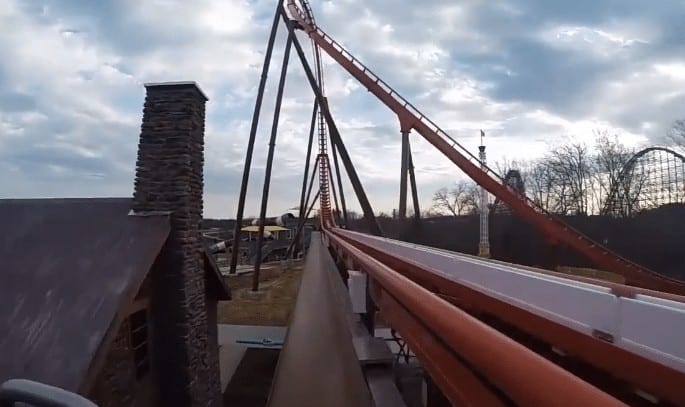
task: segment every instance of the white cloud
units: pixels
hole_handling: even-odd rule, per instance
[[[75,0],[59,4],[10,0],[0,3],[0,24],[5,28],[0,45],[0,169],[15,175],[0,180],[2,196],[83,195],[130,195],[145,82],[196,80],[209,96],[206,132],[206,215],[233,217],[259,76],[273,11],[273,1],[104,1],[95,8]],[[667,52],[669,33],[677,29],[662,22],[672,11],[654,8],[617,13],[599,4],[584,15],[567,9],[570,5],[536,7],[527,2],[427,1],[418,8],[398,0],[375,1],[339,0],[312,4],[320,26],[474,154],[480,129],[485,129],[490,163],[502,158],[536,158],[551,145],[567,138],[591,142],[594,128],[608,128],[634,145],[658,142],[671,122],[681,116],[685,95],[685,60]],[[362,86],[328,57],[324,57],[327,94],[332,111],[374,207],[387,211],[397,206],[400,138],[398,120]],[[293,52],[280,120],[270,212],[278,213],[294,205],[302,173],[313,97]],[[258,130],[248,204],[257,209],[286,30],[280,27]],[[411,138],[422,205],[427,208],[434,190],[462,176],[455,166],[415,133]],[[349,207],[357,207],[350,183],[346,183]]]
[[[680,83],[685,80],[685,61],[677,61],[679,62],[662,63],[653,65],[656,72],[657,73],[664,76],[666,80],[675,80]]]
[[[566,46],[577,47],[581,49],[590,49],[606,56],[611,52],[639,44],[648,44],[648,41],[640,38],[628,38],[624,35],[619,33],[609,32],[601,29],[582,26],[571,27],[563,26],[554,29],[550,32],[544,33],[546,40],[553,44],[557,43],[562,46]]]

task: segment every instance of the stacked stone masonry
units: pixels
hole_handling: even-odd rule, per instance
[[[218,348],[212,345],[216,338],[209,339],[214,330],[209,326],[216,324],[216,317],[208,314],[207,290],[204,275],[201,234],[202,210],[205,97],[194,84],[148,86],[143,115],[137,165],[133,211],[140,212],[171,211],[171,234],[153,271],[152,317],[155,330],[155,363],[159,373],[160,405],[177,406],[218,406],[221,402],[218,359]]]

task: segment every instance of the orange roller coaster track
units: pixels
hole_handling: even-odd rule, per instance
[[[626,279],[627,284],[685,296],[685,283],[656,273],[621,256],[576,230],[556,216],[546,211],[529,198],[520,194],[504,183],[501,177],[494,171],[487,167],[481,168],[479,160],[362,63],[327,34],[313,21],[309,7],[305,4],[306,13],[301,10],[293,0],[288,0],[287,5],[291,16],[315,44],[348,72],[397,115],[402,132],[414,130],[443,154],[473,180],[509,206],[514,213],[536,226],[548,239],[568,245],[600,267],[621,275]],[[325,208],[330,206],[327,196]],[[329,223],[323,227],[333,226]]]

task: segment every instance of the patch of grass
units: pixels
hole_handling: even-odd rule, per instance
[[[260,272],[260,293],[256,296],[251,291],[253,274],[247,274],[227,278],[227,283],[231,289],[233,300],[219,303],[218,312],[218,322],[224,324],[286,326],[288,322],[295,303],[302,273],[302,261],[296,261],[289,267],[282,266],[278,263],[266,264]]]

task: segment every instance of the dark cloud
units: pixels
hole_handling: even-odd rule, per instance
[[[21,7],[39,21],[60,21],[69,26],[62,31],[85,35],[102,45],[127,56],[138,56],[158,50],[164,47],[175,47],[179,48],[192,44],[200,46],[208,36],[207,28],[192,19],[190,12],[201,11],[209,6],[208,1],[143,3],[115,0],[103,0],[95,2],[76,0],[61,0],[57,2],[47,0],[32,2],[20,2]],[[246,30],[233,35],[226,40],[246,40],[265,24],[266,13],[256,13],[253,20]],[[244,17],[227,15],[219,17],[228,26],[244,23],[235,19]],[[164,16],[164,22],[153,18],[155,13]],[[152,25],[151,20],[160,23]]]
[[[16,113],[34,110],[36,106],[36,101],[33,96],[20,91],[14,90],[14,86],[6,80],[6,74],[0,65],[0,112]]]
[[[10,90],[0,90],[0,111],[13,113],[14,112],[24,112],[33,110],[36,106],[35,98],[27,94],[19,92],[14,92]]]
[[[115,50],[129,55],[140,54],[151,51],[160,46],[197,41],[198,38],[182,31],[171,31],[164,28],[147,25],[130,12],[125,2],[113,0],[106,0],[94,2],[75,0],[65,0],[57,2],[48,1],[40,2],[19,2],[25,11],[36,19],[47,22],[61,20],[65,21],[69,26],[68,31],[85,34],[102,44],[108,44]]]
[[[523,101],[558,112],[577,114],[578,105],[588,97],[587,92],[595,88],[597,83],[606,77],[607,69],[612,69],[610,61],[596,61],[583,58],[579,56],[530,41],[520,39],[508,41],[506,54],[499,56],[465,58],[461,60],[469,61],[467,72],[477,79],[495,84],[487,93],[496,100],[507,102],[516,101]],[[489,69],[480,69],[484,65],[505,67],[513,73],[509,75]],[[460,59],[458,52],[454,59]]]
[[[82,178],[103,178],[114,171],[113,165],[100,157],[94,157],[81,154],[65,146],[45,145],[32,145],[21,148],[15,148],[1,156],[5,163],[20,169],[24,174],[32,174],[37,177],[50,179],[59,178],[76,181]]]
[[[401,1],[356,3],[357,7],[343,8],[339,3],[330,16],[326,30],[335,37],[351,44],[350,50],[404,95],[415,95],[427,86],[425,81],[414,80],[410,66],[423,62],[411,60],[408,55],[390,55],[383,49],[384,37],[377,29],[385,25],[392,27],[392,38],[409,48],[434,43],[449,53],[449,66],[491,85],[485,94],[497,102],[527,102],[534,108],[543,108],[574,119],[593,113],[594,105],[586,103],[606,81],[622,77],[660,58],[673,58],[685,45],[685,6],[682,2],[667,1],[656,4],[637,1],[607,1],[555,2],[524,0],[515,2],[465,2],[454,4],[438,1],[423,2],[421,7],[404,8]],[[634,30],[620,31],[622,25],[644,27],[650,37],[648,43],[639,42],[624,46],[620,44],[604,44],[608,39],[597,33],[596,44],[589,44],[581,32],[574,41],[586,47],[581,49],[554,44],[554,29],[564,27],[585,27],[587,31],[616,29],[630,41]],[[592,47],[608,47],[615,54],[602,59],[593,54]],[[376,25],[371,41],[366,40],[373,30],[360,30],[358,25],[373,20]],[[547,41],[542,36],[544,31],[549,31]],[[322,11],[326,17],[326,7],[319,7]]]
[[[638,0],[605,0],[601,1],[585,0],[570,2],[550,2],[543,0],[525,0],[515,2],[525,15],[531,16],[529,21],[541,21],[555,23],[600,24],[621,19],[642,18],[663,21],[670,16],[682,14],[683,10],[683,3],[678,0],[667,0],[656,2],[646,2]]]

